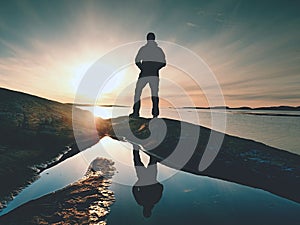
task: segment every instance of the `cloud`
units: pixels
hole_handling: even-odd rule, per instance
[[[194,27],[192,28],[198,27],[198,25],[194,23],[190,22],[188,22],[185,24],[189,27]]]

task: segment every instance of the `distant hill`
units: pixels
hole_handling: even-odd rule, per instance
[[[253,110],[276,110],[291,111],[300,111],[300,106],[295,107],[291,106],[272,106],[268,107],[265,107],[253,108]]]

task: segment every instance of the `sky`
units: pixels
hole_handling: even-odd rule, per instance
[[[246,0],[190,1],[171,0],[135,1],[90,1],[65,1],[61,0],[43,1],[12,1],[0,1],[0,87],[21,91],[61,102],[73,102],[79,84],[86,71],[102,56],[121,45],[137,41],[143,41],[147,32],[153,31],[159,40],[171,42],[189,49],[200,57],[207,65],[215,76],[221,88],[226,105],[233,107],[246,106],[254,107],[276,105],[287,105],[296,106],[300,105],[300,1],[250,1]],[[138,76],[138,71],[134,64],[124,71],[120,71],[108,85],[104,97],[99,100],[99,104],[113,104],[132,105],[134,84]],[[202,91],[191,83],[188,76],[172,66],[168,66],[161,71],[160,77],[172,80],[181,86],[197,106],[207,106],[208,104]],[[162,105],[169,101],[175,100],[176,107],[188,105],[180,93],[172,90],[163,80],[160,85]],[[150,94],[148,88],[142,96],[146,97]],[[121,101],[116,101],[116,96],[122,95]],[[127,56],[134,59],[135,55]],[[108,76],[102,73],[98,76]]]

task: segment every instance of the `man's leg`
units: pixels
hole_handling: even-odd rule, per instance
[[[139,116],[140,106],[140,97],[142,93],[143,88],[144,88],[147,83],[146,79],[144,78],[139,78],[136,84],[134,99],[133,113],[129,115],[134,116]]]
[[[134,166],[136,167],[140,166],[144,166],[143,162],[141,161],[140,154],[138,149],[133,149],[133,156]]]
[[[150,85],[152,100],[153,107],[152,108],[152,113],[153,117],[157,117],[159,114],[159,99],[158,95],[159,87],[159,77],[153,76],[151,77],[150,78],[149,85]]]

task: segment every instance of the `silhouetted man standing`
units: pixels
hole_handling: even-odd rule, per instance
[[[152,113],[153,117],[157,117],[159,114],[159,99],[158,95],[159,85],[159,70],[166,65],[165,55],[161,48],[157,44],[155,41],[155,37],[154,33],[147,33],[147,44],[140,48],[134,61],[141,71],[137,82],[135,91],[134,100],[133,113],[129,115],[132,117],[139,117],[140,103],[140,97],[142,93],[143,88],[149,83],[151,91],[151,95],[153,107],[152,108]]]

